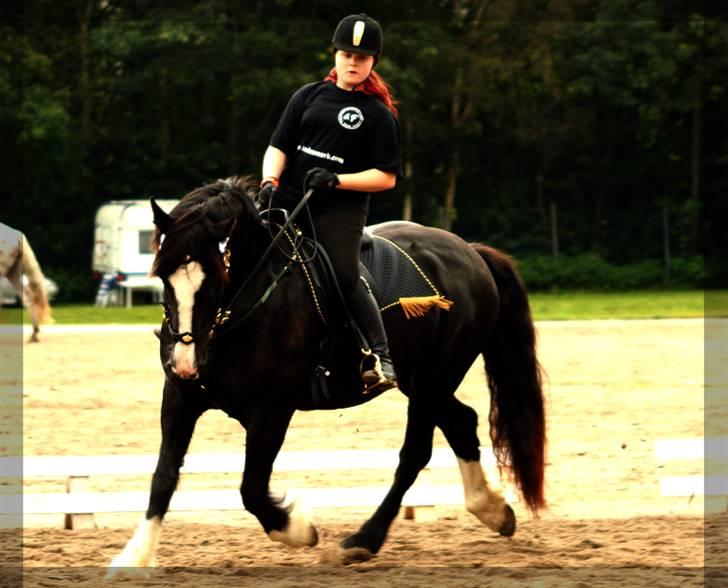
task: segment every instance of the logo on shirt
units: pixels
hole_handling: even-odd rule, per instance
[[[343,127],[350,130],[354,130],[360,127],[364,120],[361,110],[353,106],[349,106],[342,109],[338,114],[338,122]]]

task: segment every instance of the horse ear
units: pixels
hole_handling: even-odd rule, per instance
[[[172,223],[172,219],[170,215],[165,212],[157,203],[154,198],[150,198],[150,202],[153,213],[154,222],[161,234],[166,234]]]

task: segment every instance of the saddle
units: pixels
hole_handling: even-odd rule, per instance
[[[305,247],[316,252],[311,262],[302,265],[317,312],[328,330],[319,346],[317,364],[311,378],[310,397],[302,399],[300,409],[338,408],[359,404],[373,397],[360,393],[364,385],[343,376],[360,373],[360,362],[366,361],[369,351],[368,344],[357,324],[349,312],[327,252],[320,244],[310,241]],[[415,261],[396,242],[378,235],[366,228],[363,235],[360,259],[360,271],[370,288],[382,312],[400,307],[407,319],[421,317],[434,306],[448,310],[453,303],[444,297]],[[358,358],[349,370],[353,358]],[[336,398],[330,393],[336,389]]]

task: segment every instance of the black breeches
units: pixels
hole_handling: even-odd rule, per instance
[[[343,294],[348,300],[350,293],[359,281],[360,273],[359,269],[361,238],[367,217],[365,212],[354,210],[337,210],[333,211],[311,211],[318,241],[322,244],[330,258],[332,263]]]

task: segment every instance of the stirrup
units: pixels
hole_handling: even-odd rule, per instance
[[[369,394],[375,392],[383,392],[392,388],[397,387],[397,383],[396,378],[388,378],[383,372],[380,359],[376,353],[371,353],[370,357],[372,357],[374,362],[373,366],[367,369],[362,369],[361,373],[364,384],[363,394]]]
[[[365,380],[365,387],[362,394],[367,395],[376,392],[383,392],[390,389],[398,387],[396,381],[391,380],[382,375],[378,382],[368,386]]]

